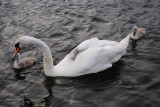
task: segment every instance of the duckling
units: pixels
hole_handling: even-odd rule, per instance
[[[20,55],[18,52],[15,58],[14,67],[16,69],[20,69],[31,66],[32,65],[37,61],[37,58],[33,57],[28,57],[21,59],[20,60]]]

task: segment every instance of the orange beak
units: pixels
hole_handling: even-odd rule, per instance
[[[15,50],[14,56],[16,56],[20,49],[19,47],[16,47],[16,52]]]

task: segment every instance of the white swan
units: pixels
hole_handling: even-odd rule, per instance
[[[18,52],[16,56],[14,54],[15,57],[14,68],[19,69],[20,69],[31,66],[32,65],[37,61],[37,58],[33,57],[28,57],[21,59],[20,60],[20,55]]]
[[[131,33],[125,38],[119,42],[106,40],[100,40],[97,38],[93,38],[85,41],[80,44],[67,55],[64,59],[60,61],[57,65],[53,66],[53,61],[50,49],[44,42],[38,39],[31,37],[27,36],[23,36],[19,38],[16,42],[15,46],[16,48],[15,55],[19,52],[20,48],[21,48],[25,45],[30,44],[34,44],[41,48],[43,51],[43,55],[44,71],[45,75],[53,77],[60,76],[69,77],[73,77],[88,74],[92,73],[96,73],[104,70],[110,67],[112,67],[112,64],[117,61],[125,54],[130,38],[131,37],[137,36],[138,32],[138,28],[134,29],[132,33]]]

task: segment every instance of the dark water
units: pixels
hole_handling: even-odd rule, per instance
[[[81,0],[1,0],[0,3],[0,80],[0,107],[80,107],[160,107],[160,0]],[[125,56],[121,58],[121,60],[114,64],[112,68],[102,72],[74,78],[61,78],[63,77],[52,78],[46,77],[43,72],[42,58],[41,51],[33,47],[28,47],[21,51],[22,57],[31,56],[36,56],[39,60],[34,66],[21,70],[14,70],[11,66],[10,60],[14,51],[14,42],[18,35],[29,35],[40,39],[46,42],[50,46],[54,60],[54,64],[56,64],[76,46],[84,40],[94,37],[98,37],[99,39],[120,40],[126,36],[134,25],[141,27],[145,27],[147,30],[147,35],[143,38],[137,41],[131,40]]]

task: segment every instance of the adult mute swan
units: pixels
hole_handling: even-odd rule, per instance
[[[31,66],[32,65],[37,61],[37,58],[33,57],[28,57],[21,59],[20,60],[20,55],[18,52],[16,56],[14,54],[15,58],[14,67],[16,69],[20,69]]]
[[[53,62],[52,55],[50,51],[50,48],[42,41],[36,38],[27,36],[23,36],[17,39],[16,43],[15,44],[16,51],[15,52],[15,57],[22,47],[28,44],[32,44],[36,45],[43,50],[43,55],[44,71],[45,75],[53,77],[60,76],[69,77],[73,77],[88,74],[92,73],[96,73],[104,70],[112,66],[113,63],[118,61],[125,53],[130,39],[130,37],[138,36],[139,31],[137,27],[135,27],[131,30],[133,31],[125,38],[119,42],[106,40],[100,40],[97,38],[93,38],[85,41],[80,44],[67,55],[66,56],[63,60],[60,61],[57,65],[53,66]]]

